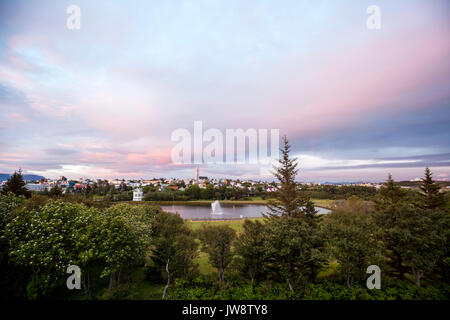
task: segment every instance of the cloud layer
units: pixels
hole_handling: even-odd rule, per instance
[[[171,133],[178,128],[192,129],[194,120],[202,120],[206,128],[253,128],[280,129],[281,134],[287,134],[301,163],[303,180],[383,180],[389,171],[401,180],[420,176],[425,165],[431,166],[436,175],[444,179],[450,174],[450,128],[450,30],[448,1],[378,1],[382,12],[382,29],[375,31],[366,29],[368,1],[321,2],[295,1],[204,1],[151,2],[77,1],[81,9],[81,30],[67,30],[66,25],[68,1],[0,2],[0,172],[10,172],[18,168],[52,177],[57,175],[106,177],[192,176],[192,165],[178,166],[171,163],[170,152],[175,143],[170,140]],[[261,167],[237,166],[203,166],[204,173],[215,176],[261,177]]]

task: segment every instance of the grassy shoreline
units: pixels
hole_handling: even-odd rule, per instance
[[[144,201],[140,203],[146,203],[162,205],[180,205],[205,206],[209,206],[216,200],[190,200],[186,201],[182,200],[176,200],[172,201]],[[245,205],[267,205],[268,200],[220,200],[219,202],[222,204]],[[328,199],[312,199],[315,206],[326,209],[332,209],[334,200]],[[130,203],[136,203],[135,201]]]

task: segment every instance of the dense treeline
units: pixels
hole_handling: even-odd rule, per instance
[[[0,267],[1,297],[11,299],[129,299],[134,297],[138,286],[144,282],[161,287],[161,298],[168,299],[450,299],[450,213],[448,200],[427,168],[418,193],[412,193],[400,188],[390,176],[371,204],[355,196],[339,203],[331,214],[318,216],[309,196],[296,184],[297,163],[289,158],[289,144],[285,138],[282,154],[275,176],[281,183],[276,199],[269,200],[269,212],[264,219],[244,220],[242,232],[238,232],[229,226],[209,224],[194,231],[179,215],[161,211],[159,206],[123,204],[100,206],[78,203],[83,195],[74,195],[70,201],[36,195],[27,198],[14,184],[20,184],[20,173],[10,185],[10,193],[0,196]],[[381,290],[370,290],[365,287],[368,265],[378,265],[382,271]],[[68,290],[66,286],[68,265],[78,265],[81,270],[82,290]],[[200,273],[199,258],[201,252],[216,273],[207,275]],[[146,277],[138,281],[135,275],[141,269]]]
[[[368,200],[372,200],[376,196],[378,192],[375,187],[352,185],[344,185],[340,186],[332,185],[316,185],[311,187],[307,186],[303,186],[302,190],[309,193],[312,198],[319,199],[346,199],[351,196],[356,196],[363,199]]]

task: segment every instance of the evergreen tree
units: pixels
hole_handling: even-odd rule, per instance
[[[432,174],[428,166],[425,170],[425,177],[421,181],[420,186],[420,190],[422,191],[421,195],[423,196],[423,203],[422,207],[426,209],[437,209],[435,208],[443,207],[445,203],[443,193],[440,192],[441,186],[432,178]]]
[[[2,190],[2,194],[6,195],[8,192],[12,192],[17,196],[25,195],[24,196],[28,197],[32,194],[31,193],[30,191],[26,189],[25,184],[26,186],[25,180],[24,182],[23,177],[21,169],[19,169],[19,171],[14,173],[9,179],[4,186]]]
[[[307,193],[301,193],[295,178],[298,172],[298,163],[296,159],[290,159],[290,151],[291,147],[286,136],[282,138],[283,147],[280,150],[282,155],[278,162],[279,164],[275,169],[274,175],[280,182],[280,186],[275,200],[269,200],[267,205],[269,212],[269,216],[287,216],[291,217],[308,216],[314,216],[317,212]]]
[[[404,228],[405,225],[403,220],[404,212],[408,212],[414,209],[412,205],[406,201],[406,192],[397,185],[392,178],[390,173],[384,187],[381,188],[377,199],[376,200],[374,216],[376,222],[382,230],[382,235],[387,251],[386,253],[390,259],[389,258],[389,263],[393,268],[397,270],[399,277],[403,278],[405,273],[404,266],[404,257],[403,252],[406,244],[405,241],[405,233],[410,232]]]
[[[314,282],[321,267],[325,262],[325,243],[319,229],[311,224],[311,219],[304,219],[296,217],[282,216],[269,218],[265,225],[266,231],[266,248],[269,259],[269,267],[275,270],[277,275],[286,282],[291,292],[295,292],[299,288],[304,287],[307,282]]]
[[[258,221],[245,220],[243,226],[243,232],[238,237],[235,243],[235,249],[238,256],[237,260],[241,274],[250,279],[253,286],[255,280],[260,280],[264,272],[267,257],[265,245],[265,240],[266,236],[265,231],[265,225]]]
[[[336,259],[339,264],[338,268],[346,279],[347,286],[351,287],[355,281],[361,281],[367,277],[366,272],[367,266],[374,264],[380,266],[383,260],[381,251],[382,247],[380,241],[378,241],[378,229],[373,220],[372,215],[368,212],[366,204],[356,196],[351,196],[348,200],[336,206],[335,210],[325,216],[322,224],[324,237],[328,240],[328,246],[332,257]]]

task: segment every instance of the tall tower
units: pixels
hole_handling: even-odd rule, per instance
[[[195,171],[194,182],[197,183],[199,182],[199,168],[198,165],[195,169]]]

